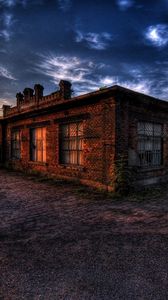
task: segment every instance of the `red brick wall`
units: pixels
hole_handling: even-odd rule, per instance
[[[25,118],[23,120],[8,122],[7,127],[7,153],[8,151],[7,160],[7,164],[17,169],[30,170],[36,170],[52,174],[73,177],[85,180],[90,184],[96,184],[111,185],[112,181],[115,152],[115,102],[113,98],[110,98],[105,101],[103,100],[93,104],[84,105],[79,107],[68,109],[50,114],[46,114],[42,116],[38,116],[33,118]],[[59,119],[64,118],[71,118],[75,116],[79,117],[82,115],[84,127],[84,161],[82,166],[70,166],[60,165],[59,160]],[[30,125],[45,121],[49,121],[51,123],[43,126],[47,126],[47,160],[46,164],[34,162],[30,162],[30,156],[29,152],[30,144]],[[17,161],[10,160],[11,129],[19,127],[21,131],[22,140],[21,147],[21,160]]]

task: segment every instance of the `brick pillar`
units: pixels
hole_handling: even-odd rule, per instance
[[[35,98],[38,103],[39,98],[40,99],[42,99],[43,95],[44,86],[43,88],[43,86],[39,84],[35,84],[34,88],[35,94]]]
[[[18,106],[18,109],[23,101],[23,94],[19,92],[19,93],[16,94],[17,104],[17,108]]]
[[[29,102],[31,97],[33,97],[34,90],[30,88],[25,88],[23,92],[24,96],[24,100],[25,102]]]
[[[8,112],[10,109],[10,105],[3,105],[2,108],[3,112],[3,116],[6,117]]]
[[[71,83],[69,81],[61,80],[59,84],[60,88],[60,94],[63,99],[67,99],[71,98],[72,91],[71,88]]]

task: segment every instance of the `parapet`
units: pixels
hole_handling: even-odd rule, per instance
[[[14,115],[21,112],[31,110],[37,108],[43,107],[48,105],[52,105],[62,100],[66,100],[71,99],[72,90],[71,89],[71,84],[70,82],[65,80],[61,80],[59,84],[59,90],[58,90],[51,94],[46,96],[43,96],[43,92],[44,88],[42,85],[38,84],[34,84],[34,89],[27,87],[24,89],[23,93],[20,92],[16,94],[16,106],[11,108],[10,106],[6,106],[6,104],[3,108],[3,116],[5,117],[9,116]]]

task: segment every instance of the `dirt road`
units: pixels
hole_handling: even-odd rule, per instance
[[[36,181],[33,177],[27,177],[17,173],[0,170],[0,299],[11,300],[17,299],[44,300],[64,299],[69,300],[101,300],[106,299],[143,300],[168,300],[168,199],[166,191],[153,199],[147,197],[145,201],[138,202],[131,198],[114,201],[107,199],[99,199],[99,194],[93,199],[90,193],[80,194],[77,186],[68,184],[56,184]]]

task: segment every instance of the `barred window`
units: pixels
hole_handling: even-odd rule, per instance
[[[77,123],[72,123],[60,125],[60,163],[65,164],[82,165],[83,161],[83,125],[82,121]]]
[[[11,132],[11,158],[14,159],[20,159],[21,157],[21,145],[20,130],[15,130]]]
[[[46,162],[46,129],[45,127],[42,127],[38,128],[34,128],[30,130],[30,160],[40,162]]]
[[[162,163],[162,125],[160,124],[148,122],[138,122],[138,153],[140,166],[160,166]]]

